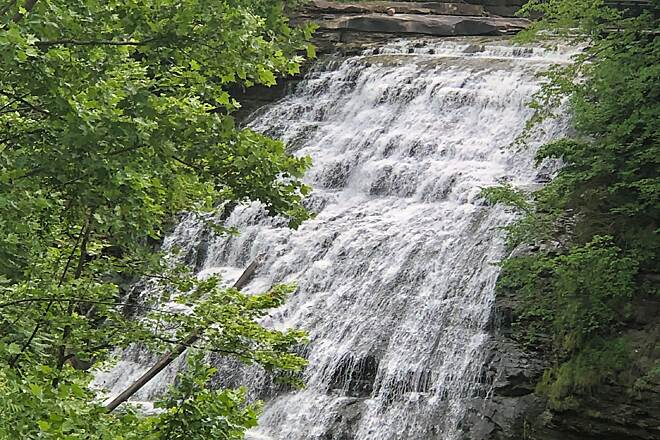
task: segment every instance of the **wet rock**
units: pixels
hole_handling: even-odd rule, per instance
[[[322,187],[330,189],[339,189],[345,187],[350,176],[351,168],[351,163],[347,161],[339,161],[332,163],[322,171],[319,177]]]
[[[636,381],[634,387],[620,381],[601,384],[588,395],[580,395],[580,404],[577,409],[560,411],[552,409],[544,395],[535,393],[535,389],[544,372],[552,363],[548,355],[542,351],[527,349],[516,341],[511,326],[514,316],[517,298],[513,295],[500,295],[496,300],[495,314],[491,327],[493,338],[488,347],[490,354],[484,379],[490,388],[489,399],[474,399],[470,402],[462,424],[463,438],[467,440],[648,440],[660,438],[660,377],[656,375],[646,375]],[[641,354],[631,365],[631,372],[639,367],[633,364],[648,362],[657,355],[654,341],[660,340],[660,300],[648,297],[639,299],[634,303],[627,329],[621,334],[626,336],[632,349]]]
[[[475,53],[484,52],[485,48],[484,45],[480,45],[472,44],[471,45],[467,47],[464,51],[464,53],[470,54]]]
[[[342,359],[337,367],[333,372],[329,387],[332,390],[340,390],[348,396],[365,398],[371,395],[374,385],[379,363],[378,359],[373,354],[357,359],[351,356],[348,356]]]
[[[345,16],[317,22],[321,29],[332,30],[347,30],[365,32],[405,34],[418,34],[438,36],[459,36],[504,35],[517,32],[527,27],[530,22],[526,19],[479,17],[467,17],[444,15],[423,15],[401,14],[391,17],[384,15],[370,14],[368,15]]]
[[[345,398],[341,406],[337,411],[333,413],[334,418],[332,428],[319,437],[320,440],[357,440],[356,436],[355,429],[359,420],[362,416],[365,410],[364,399],[358,398]]]
[[[373,1],[357,3],[342,3],[320,0],[313,0],[306,10],[309,12],[336,14],[367,13],[386,13],[390,16],[389,10],[394,10],[394,14],[449,15],[455,15],[478,16],[485,15],[485,11],[481,5],[461,2],[401,2]]]

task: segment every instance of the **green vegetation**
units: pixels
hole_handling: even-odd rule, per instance
[[[236,126],[231,114],[241,105],[226,92],[232,83],[274,85],[276,77],[297,73],[312,30],[308,27],[290,28],[284,14],[285,1],[263,0],[7,0],[0,3],[0,439],[106,439],[242,438],[245,429],[255,424],[257,407],[247,403],[243,391],[208,391],[203,387],[212,373],[196,356],[162,404],[166,411],[157,416],[141,417],[129,408],[109,415],[89,387],[93,368],[108,362],[114,349],[140,343],[156,351],[164,350],[194,330],[206,329],[194,346],[201,351],[211,350],[259,364],[283,380],[293,380],[306,363],[294,351],[306,339],[301,331],[277,331],[261,327],[255,321],[283,302],[294,286],[275,286],[264,294],[248,296],[221,286],[216,278],[199,281],[183,268],[169,266],[155,249],[177,212],[209,212],[220,203],[262,202],[270,214],[286,217],[293,228],[310,216],[300,203],[309,190],[300,179],[311,162],[288,155],[282,143]],[[135,305],[120,286],[137,279],[151,279],[163,293],[151,303]],[[166,301],[179,301],[190,313],[176,313],[161,308]],[[149,312],[145,319],[130,319],[137,312]]]
[[[538,112],[528,128],[533,131],[537,122],[565,109],[559,103],[566,102],[576,134],[543,146],[536,159],[561,158],[565,164],[557,177],[542,189],[530,195],[524,195],[509,187],[492,188],[485,191],[487,199],[515,206],[521,213],[521,220],[509,227],[509,243],[512,248],[522,244],[535,245],[539,250],[504,261],[499,291],[515,295],[521,300],[516,324],[521,341],[547,351],[556,359],[556,367],[547,372],[539,388],[550,396],[555,407],[562,408],[578,405],[579,397],[607,379],[623,381],[622,376],[640,377],[657,366],[658,352],[654,342],[643,344],[621,335],[638,301],[657,299],[660,243],[658,225],[660,209],[660,133],[660,49],[657,2],[654,10],[634,16],[604,6],[603,1],[531,0],[522,12],[540,13],[543,17],[522,38],[557,37],[587,46],[571,65],[557,66],[545,74],[546,83],[532,104]]]

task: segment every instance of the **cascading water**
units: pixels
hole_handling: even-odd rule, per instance
[[[306,178],[315,190],[307,204],[318,216],[293,232],[280,221],[267,218],[258,204],[235,209],[225,223],[242,231],[239,237],[206,238],[202,224],[191,217],[180,224],[165,246],[180,245],[202,274],[219,272],[231,280],[256,257],[261,259],[256,275],[246,291],[260,291],[277,282],[297,281],[299,288],[284,307],[271,313],[270,326],[304,328],[310,335],[305,390],[270,395],[258,429],[250,437],[282,440],[327,439],[387,440],[398,439],[460,439],[460,422],[466,400],[481,392],[481,373],[485,358],[484,348],[498,270],[494,263],[504,256],[501,227],[511,221],[511,214],[500,208],[485,206],[479,196],[481,188],[507,181],[522,188],[537,184],[540,171],[533,166],[534,147],[566,129],[560,122],[548,122],[530,148],[521,151],[509,148],[532,113],[526,105],[539,85],[534,74],[568,58],[567,52],[517,48],[497,40],[487,41],[466,38],[436,42],[396,42],[371,53],[323,65],[312,71],[290,96],[259,113],[249,126],[285,140],[297,154],[312,156],[314,165]],[[98,380],[117,391],[150,365],[135,352]],[[159,392],[175,373],[172,367],[139,396],[145,400]],[[265,377],[253,368],[244,370],[243,379],[258,392]]]

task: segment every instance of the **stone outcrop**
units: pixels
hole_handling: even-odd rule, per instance
[[[414,34],[446,37],[451,36],[469,36],[502,35],[515,33],[527,27],[529,23],[526,19],[444,15],[397,14],[393,16],[378,14],[349,16],[319,21],[319,27],[324,30],[340,30],[394,34]]]
[[[440,37],[463,36],[493,36],[514,34],[525,28],[531,23],[527,20],[510,16],[503,17],[493,13],[492,8],[497,7],[517,9],[522,2],[521,0],[492,0],[461,2],[398,1],[394,2],[380,1],[353,3],[342,3],[323,0],[314,0],[301,10],[293,22],[314,22],[319,26],[314,39],[320,53],[341,52],[345,54],[351,54],[369,45],[382,44],[391,39],[418,35]],[[397,12],[390,16],[387,12],[391,8]]]
[[[395,10],[396,14],[448,15],[471,16],[481,16],[486,15],[485,9],[480,5],[465,3],[439,2],[396,2],[378,1],[358,3],[340,3],[322,0],[313,0],[308,8],[309,10],[327,14],[351,14],[386,13],[391,8]]]
[[[411,14],[425,14],[458,15],[479,16],[483,15],[509,17],[513,17],[516,12],[527,0],[482,0],[428,1],[423,0],[411,1],[376,1],[345,3],[340,3],[324,0],[313,0],[308,7],[308,10],[312,10],[318,13],[385,13],[387,8],[394,8],[398,13]]]
[[[554,410],[545,397],[535,392],[536,385],[540,380],[544,371],[553,364],[547,353],[525,349],[516,339],[512,329],[512,322],[516,299],[512,296],[505,295],[497,298],[493,329],[493,339],[488,347],[490,354],[485,380],[490,386],[489,399],[474,399],[463,425],[466,440],[646,440],[660,439],[660,374],[640,376],[637,364],[651,361],[658,356],[656,345],[660,337],[660,302],[655,298],[646,298],[636,303],[626,330],[621,333],[627,337],[634,353],[640,355],[631,362],[629,375],[638,376],[636,380],[606,382],[596,388],[588,395],[582,395],[576,408],[562,411]]]
[[[507,17],[513,17],[520,7],[525,4],[528,0],[466,0],[467,3],[473,4],[477,4],[483,7],[484,9],[489,15]]]

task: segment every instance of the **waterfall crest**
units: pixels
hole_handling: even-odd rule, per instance
[[[566,125],[556,121],[545,122],[527,150],[509,149],[531,115],[527,103],[539,86],[535,74],[553,63],[568,61],[568,51],[513,47],[504,41],[466,38],[440,41],[399,41],[362,55],[318,64],[288,97],[259,112],[248,126],[284,140],[298,154],[311,156],[314,164],[306,178],[315,191],[306,203],[318,216],[293,232],[281,220],[268,218],[259,204],[235,208],[226,222],[242,231],[239,237],[208,238],[201,223],[192,218],[185,219],[167,240],[166,247],[177,245],[202,276],[218,272],[230,281],[256,257],[262,260],[248,291],[260,291],[274,283],[296,281],[299,288],[286,305],[270,314],[268,325],[301,328],[309,332],[307,388],[294,392],[265,391],[269,381],[255,368],[236,373],[268,401],[259,427],[247,438],[286,440],[323,439],[391,440],[396,439],[458,439],[465,401],[483,392],[482,374],[497,268],[504,251],[500,228],[512,220],[512,215],[502,208],[485,206],[479,196],[481,188],[504,182],[529,189],[553,170],[533,167],[535,147],[562,133]],[[118,389],[148,366],[145,358],[127,356],[114,371],[101,375],[100,382]],[[172,368],[140,396],[147,399],[172,380]],[[236,369],[220,362],[221,372]]]

